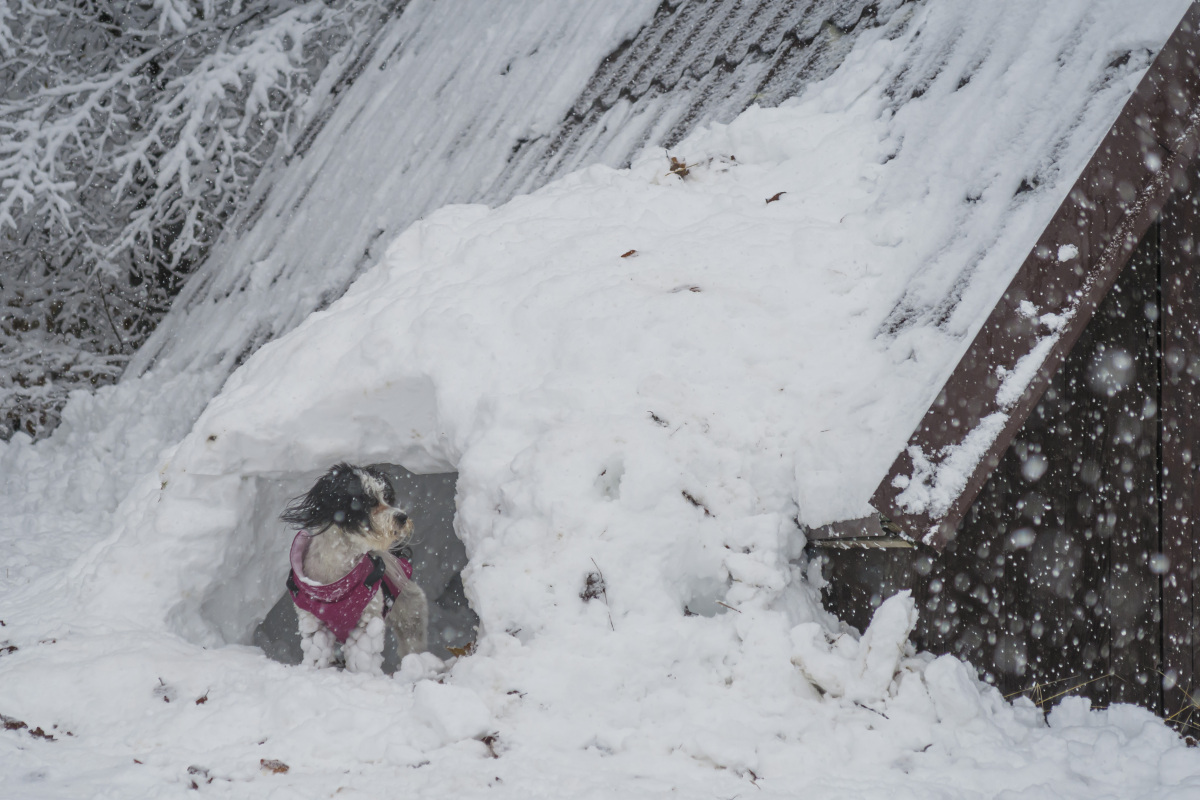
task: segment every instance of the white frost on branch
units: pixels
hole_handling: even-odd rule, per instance
[[[249,195],[255,179],[270,160],[286,154],[317,106],[328,100],[329,72],[339,71],[367,45],[396,5],[395,0],[338,0],[295,3],[282,0],[176,0],[89,2],[10,0],[0,5],[0,305],[0,439],[14,428],[34,434],[54,424],[58,407],[69,389],[112,381],[164,312],[175,294]]]

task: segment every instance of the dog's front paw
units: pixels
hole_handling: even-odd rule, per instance
[[[361,621],[349,635],[343,647],[347,671],[382,674],[385,625],[380,617],[373,617],[363,625]]]
[[[302,664],[319,668],[325,668],[331,665],[335,657],[336,637],[316,616],[306,611],[298,610],[297,614],[299,631],[301,635]]]
[[[310,637],[301,639],[301,646],[304,664],[318,668],[326,668],[332,664],[335,656],[335,638],[329,630],[322,630],[317,632]]]

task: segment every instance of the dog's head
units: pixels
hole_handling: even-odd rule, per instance
[[[395,493],[387,476],[378,470],[341,463],[333,467],[319,479],[308,493],[293,500],[279,517],[285,522],[316,534],[335,526],[348,533],[376,539],[385,539],[396,545],[411,538],[413,526],[406,513],[395,506]]]

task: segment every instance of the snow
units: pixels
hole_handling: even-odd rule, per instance
[[[877,609],[868,628],[860,639],[846,632],[832,637],[817,622],[804,623],[792,629],[793,654],[792,661],[812,684],[833,697],[843,697],[855,703],[878,703],[885,698],[900,667],[901,657],[913,654],[907,640],[916,624],[916,609],[908,591],[903,591],[884,601]],[[964,693],[972,703],[977,693],[972,689]]]
[[[953,502],[961,493],[974,467],[982,459],[1005,426],[1009,416],[1003,412],[994,412],[981,420],[960,444],[949,452],[941,463],[934,465],[918,447],[909,447],[908,452],[913,464],[913,474],[909,476],[898,475],[893,480],[893,486],[903,490],[897,495],[897,504],[908,513],[928,512],[933,519],[944,517]],[[937,528],[933,528],[923,536],[924,543],[932,543]]]
[[[1003,375],[997,393],[997,402],[1000,408],[1007,411],[1020,399],[1028,385],[1060,336],[1057,328],[1061,327],[1062,315],[1047,314],[1048,319],[1039,321],[1054,326],[1049,333],[1042,335],[1028,353],[1020,358],[1011,370]]]
[[[0,637],[18,649],[0,657],[0,713],[51,733],[56,741],[0,731],[0,768],[9,797],[161,796],[189,789],[235,797],[417,796],[728,797],[1189,797],[1200,793],[1200,757],[1150,712],[1124,705],[1096,711],[1068,697],[1047,718],[1028,700],[1007,701],[955,658],[913,652],[906,640],[920,611],[905,594],[886,600],[861,636],[822,611],[799,527],[858,512],[974,330],[1140,75],[1139,67],[1107,69],[1113,49],[1161,46],[1184,4],[1165,1],[1161,14],[1083,0],[1054,5],[931,3],[911,10],[907,25],[862,37],[840,71],[796,101],[705,129],[672,149],[689,175],[670,174],[666,152],[650,149],[626,171],[595,165],[498,207],[447,205],[408,228],[342,297],[249,357],[191,422],[218,373],[179,366],[72,399],[53,438],[0,445],[6,508]],[[430,655],[408,657],[391,678],[280,665],[248,645],[249,632],[281,590],[289,540],[271,525],[276,484],[299,488],[338,459],[458,473],[456,530],[468,553],[463,585],[481,624],[474,654],[443,663]],[[605,583],[601,597],[581,597],[593,572]],[[1015,193],[1023,178],[1038,174],[1035,190]]]
[[[445,744],[471,739],[481,739],[490,732],[492,723],[490,712],[476,693],[466,688],[438,683],[432,680],[420,680],[413,688],[414,715],[425,722],[442,737]]]

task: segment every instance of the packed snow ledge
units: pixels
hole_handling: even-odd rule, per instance
[[[688,174],[671,173],[666,153],[651,152],[627,171],[593,167],[498,208],[449,206],[410,228],[343,298],[251,357],[115,511],[112,532],[83,552],[59,552],[59,572],[12,586],[0,604],[1,636],[19,649],[0,657],[0,713],[29,727],[0,735],[0,770],[13,797],[156,796],[197,786],[229,796],[614,797],[1193,797],[1200,793],[1200,759],[1152,714],[1128,705],[1092,712],[1085,700],[1067,699],[1046,718],[1028,701],[1007,702],[956,659],[915,653],[906,641],[918,611],[904,594],[885,601],[861,638],[820,609],[819,576],[806,574],[800,523],[857,511],[928,400],[928,386],[961,345],[963,332],[924,326],[890,338],[879,332],[911,278],[946,242],[911,214],[902,165],[888,166],[897,147],[868,62],[858,65],[861,83],[711,128],[672,151]],[[458,473],[456,530],[467,548],[466,592],[481,621],[476,653],[446,665],[415,657],[391,678],[280,666],[246,645],[251,628],[281,593],[288,539],[263,501],[263,481],[304,482],[337,459]],[[43,470],[36,448],[17,440],[2,451],[6,467]],[[1016,233],[990,244],[1000,261],[1030,244]],[[605,594],[587,601],[581,595],[591,572],[603,574]],[[102,493],[76,476],[78,493]]]

